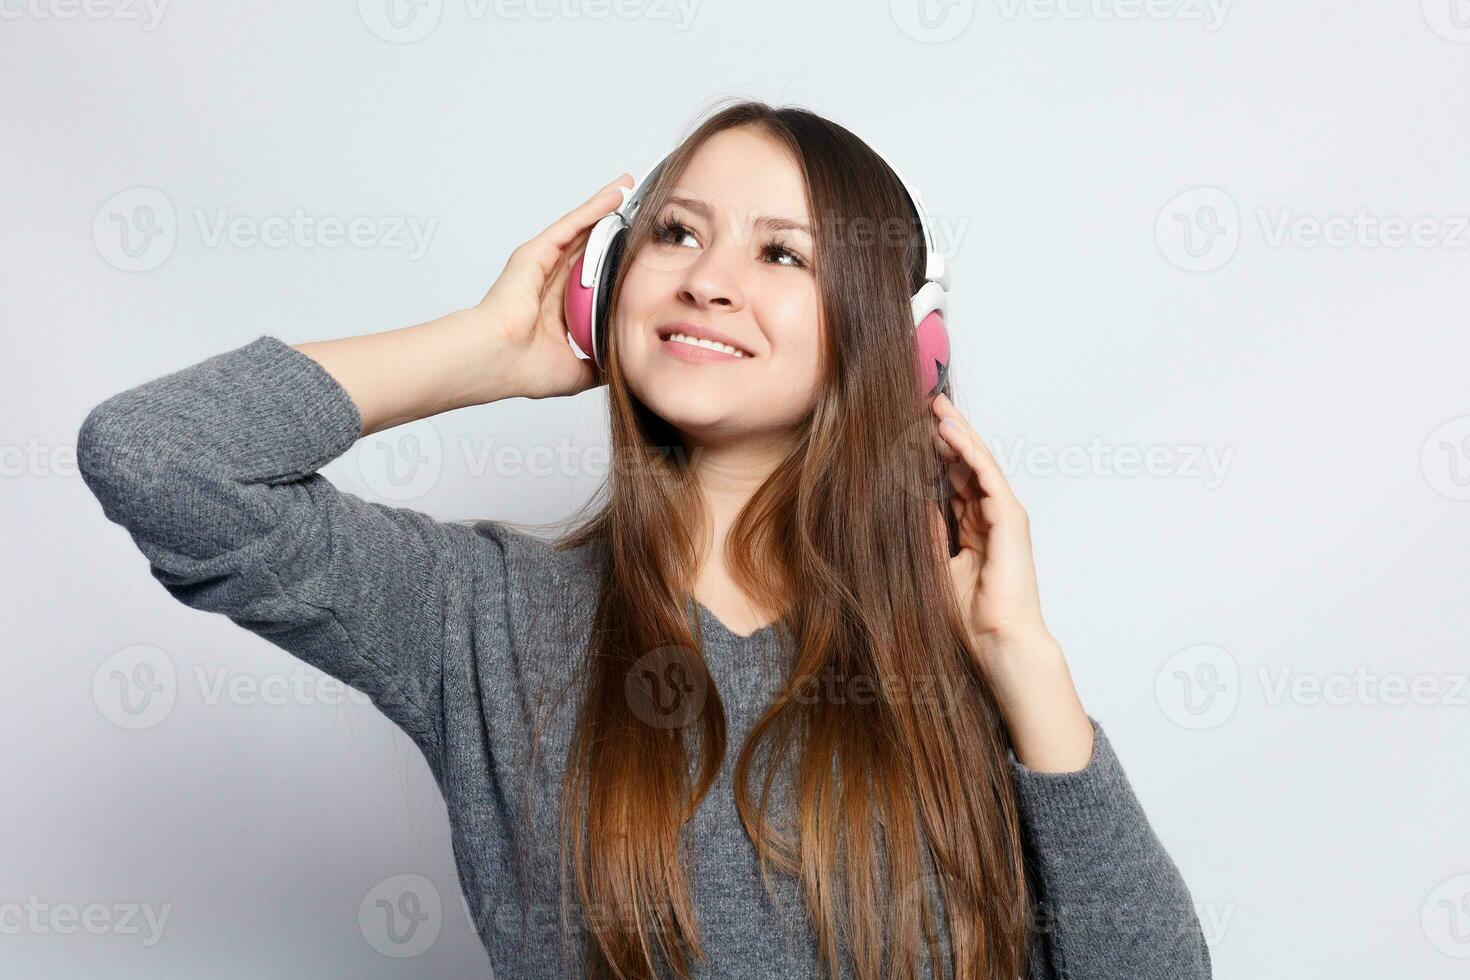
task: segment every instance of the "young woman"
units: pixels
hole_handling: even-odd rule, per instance
[[[572,351],[563,310],[569,275],[594,223],[618,206],[625,174],[517,249],[478,306],[397,331],[290,346],[269,335],[103,401],[79,431],[78,464],[109,518],[127,528],[166,590],[191,607],[215,611],[364,692],[420,746],[447,800],[461,885],[498,977],[715,977],[1208,978],[1209,957],[1186,885],[1150,827],[1103,732],[1083,708],[1039,606],[1026,515],[985,445],[947,397],[917,390],[911,296],[924,281],[925,246],[904,186],[882,159],[845,128],[805,110],[739,102],[711,115],[674,151],[639,201],[610,298],[605,372]],[[555,543],[500,521],[449,523],[343,494],[316,472],[368,432],[499,398],[568,396],[606,382],[614,466],[594,512]]]

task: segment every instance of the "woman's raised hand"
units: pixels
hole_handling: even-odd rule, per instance
[[[1000,465],[976,431],[945,395],[939,394],[931,402],[939,437],[937,445],[953,492],[950,502],[958,527],[959,552],[948,560],[949,573],[980,669],[988,677],[1008,727],[1019,761],[1036,771],[1069,772],[1083,769],[1093,754],[1093,728],[1074,686],[1063,652],[1043,621],[1033,557],[1028,515],[1007,482]],[[936,520],[936,540],[943,540],[944,525]]]
[[[568,344],[564,302],[570,271],[593,225],[621,204],[620,186],[632,187],[634,177],[625,173],[512,252],[502,272],[479,304],[465,312],[476,320],[477,328],[492,332],[500,341],[495,349],[503,350],[517,373],[516,393],[525,397],[540,398],[575,394],[600,383],[593,361],[580,359]]]

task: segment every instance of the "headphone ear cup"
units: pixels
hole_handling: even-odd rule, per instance
[[[598,279],[594,307],[591,319],[592,350],[599,369],[606,370],[608,335],[611,297],[629,232],[627,227],[620,227],[608,243]]]
[[[927,398],[936,395],[944,388],[947,381],[950,361],[950,341],[943,313],[935,309],[923,318],[917,328],[918,361],[917,366],[920,388]]]
[[[593,288],[581,285],[586,251],[578,258],[570,270],[564,297],[564,316],[569,334],[580,352],[590,357],[594,357],[592,323],[593,301]]]

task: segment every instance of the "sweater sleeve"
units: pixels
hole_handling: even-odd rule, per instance
[[[78,468],[108,519],[124,527],[150,563],[150,572],[174,598],[195,609],[216,612],[370,697],[376,706],[419,744],[437,777],[442,770],[442,648],[451,593],[461,587],[452,572],[455,537],[476,532],[408,509],[383,506],[338,490],[316,470],[349,449],[361,435],[361,415],[345,389],[315,360],[269,335],[110,397],[90,410],[77,435]]]
[[[1208,980],[1211,976],[1210,956],[1190,894],[1178,870],[1153,831],[1106,736],[1096,719],[1091,719],[1094,732],[1093,755],[1085,769],[1065,774],[1030,771],[1010,753],[1010,762],[1034,883],[1040,893],[1036,896],[1038,937],[1032,956],[1031,980]]]

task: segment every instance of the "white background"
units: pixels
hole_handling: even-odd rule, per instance
[[[1006,464],[1031,517],[1045,609],[1090,712],[1102,722],[1200,909],[1218,976],[1440,979],[1470,975],[1470,767],[1466,766],[1470,412],[1465,287],[1470,281],[1470,6],[1459,0],[1375,4],[1081,0],[1064,3],[742,3],[488,6],[472,0],[386,5],[215,2],[164,6],[0,0],[0,313],[5,349],[0,437],[6,638],[0,694],[0,953],[6,975],[463,977],[489,971],[460,903],[443,804],[417,750],[369,705],[323,703],[322,690],[213,698],[214,684],[322,679],[264,640],[168,598],[123,530],[107,522],[71,466],[72,440],[87,409],[110,394],[270,333],[290,343],[402,327],[478,300],[515,246],[625,169],[638,175],[679,138],[713,97],[733,94],[801,104],[838,119],[879,148],[917,185],[951,240],[957,401]],[[366,439],[325,471],[342,489],[442,516],[545,520],[564,515],[596,486],[606,417],[598,391],[571,399],[502,401]],[[358,909],[403,876],[443,902],[437,939],[411,958],[382,954]],[[104,679],[132,658],[175,671],[173,706],[141,727],[124,726]],[[318,231],[274,246],[244,236],[299,211]],[[60,930],[54,909],[105,906],[103,934]],[[494,454],[501,445],[566,453],[538,472]],[[330,247],[320,222],[366,219],[359,242]],[[1131,447],[1158,460],[1151,471],[1121,474],[1108,461]],[[418,250],[391,226],[401,216],[431,230]],[[1068,474],[1048,467],[1036,448],[1087,462]],[[169,917],[152,943],[139,906]]]

